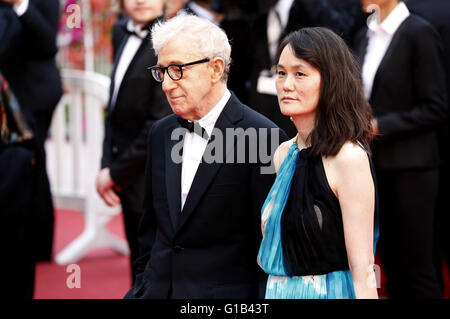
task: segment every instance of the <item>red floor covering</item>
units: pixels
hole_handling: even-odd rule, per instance
[[[131,286],[129,261],[128,256],[121,255],[110,249],[105,249],[94,250],[81,260],[76,263],[80,268],[80,287],[69,288],[67,284],[68,278],[70,283],[74,283],[73,270],[67,273],[67,266],[63,266],[57,265],[54,261],[38,263],[36,269],[35,291],[34,296],[35,299],[115,299],[122,298]],[[62,249],[82,232],[84,225],[83,215],[76,211],[58,209],[55,214],[54,256]],[[108,229],[113,233],[123,238],[125,237],[122,219],[122,215],[117,215],[108,223]]]
[[[57,265],[54,261],[37,263],[34,299],[121,299],[131,286],[129,261],[128,256],[123,256],[110,249],[99,249],[90,253],[84,258],[76,263],[80,268],[80,288],[68,288],[67,281],[73,273],[67,271],[67,266]],[[84,225],[83,215],[76,211],[64,209],[57,209],[55,215],[54,254],[55,255],[82,232]],[[122,215],[117,215],[109,222],[108,229],[113,233],[125,239]],[[443,263],[443,274],[445,285],[444,298],[450,298],[450,275],[447,267]],[[386,293],[384,285],[385,277],[381,268],[381,287],[379,291],[380,298],[386,298]],[[380,264],[378,256],[375,263]]]

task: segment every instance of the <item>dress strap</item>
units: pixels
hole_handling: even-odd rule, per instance
[[[261,210],[262,216],[262,233],[263,237],[258,254],[258,263],[263,270],[267,273],[280,276],[286,276],[283,263],[283,256],[281,242],[281,216],[287,201],[290,191],[292,179],[298,163],[300,159],[300,151],[295,142],[293,142],[279,170],[278,174],[274,183]]]

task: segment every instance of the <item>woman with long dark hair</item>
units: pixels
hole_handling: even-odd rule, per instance
[[[364,97],[359,69],[356,62],[343,40],[327,28],[305,28],[288,35],[280,45],[276,85],[281,112],[290,117],[299,132],[294,138],[280,145],[274,156],[277,178],[262,208],[262,227],[263,237],[258,257],[258,263],[269,275],[266,290],[266,298],[378,298],[373,267],[375,246],[378,235],[376,212],[376,190],[369,153],[372,134],[371,109]]]

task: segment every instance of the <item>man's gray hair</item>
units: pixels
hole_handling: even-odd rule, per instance
[[[156,55],[158,55],[161,49],[171,40],[178,36],[182,36],[186,41],[187,46],[191,43],[195,43],[199,46],[200,52],[206,57],[211,59],[217,57],[224,59],[225,69],[222,79],[225,83],[228,77],[231,61],[231,47],[226,34],[222,29],[209,20],[190,14],[183,14],[168,20],[156,23],[152,28],[151,33],[153,45]]]

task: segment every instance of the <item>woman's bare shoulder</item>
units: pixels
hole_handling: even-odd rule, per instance
[[[340,163],[343,164],[350,162],[356,161],[358,162],[362,161],[363,162],[368,162],[368,156],[366,150],[360,145],[356,143],[350,142],[352,141],[348,141],[343,144],[343,145],[336,156],[335,160]]]
[[[333,191],[339,199],[339,192],[340,186],[348,187],[348,183],[354,183],[356,176],[369,176],[366,174],[370,174],[370,169],[368,156],[366,151],[358,144],[349,141],[344,144],[336,155],[322,158],[328,182]]]
[[[274,165],[277,173],[286,156],[289,150],[296,138],[296,137],[293,138],[280,144],[276,150],[274,154]]]
[[[332,157],[327,160],[331,166],[335,168],[340,174],[345,174],[361,170],[366,170],[369,166],[369,160],[368,155],[365,149],[361,145],[348,141],[341,147],[337,155]]]

